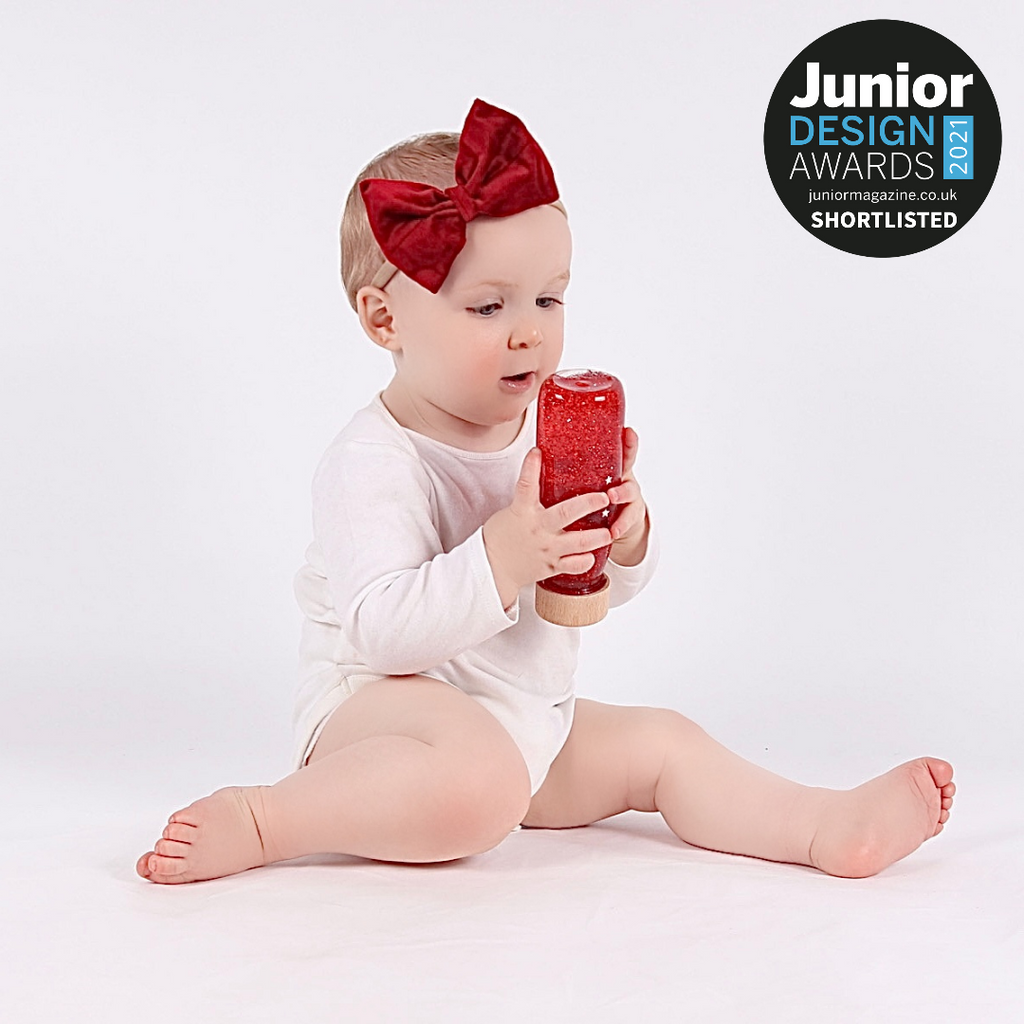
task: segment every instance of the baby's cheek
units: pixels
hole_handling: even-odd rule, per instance
[[[467,379],[476,385],[496,382],[508,370],[503,370],[503,364],[499,355],[492,353],[487,353],[475,357],[467,361],[465,368],[465,375]]]

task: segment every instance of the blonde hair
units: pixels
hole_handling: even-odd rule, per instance
[[[456,184],[455,169],[460,133],[434,132],[417,135],[394,145],[374,158],[360,171],[347,196],[340,228],[341,258],[340,266],[342,282],[350,305],[358,312],[356,297],[359,289],[372,283],[376,275],[387,262],[373,235],[358,184],[366,178],[396,179],[422,182],[443,190]],[[559,200],[551,204],[567,216],[564,204]]]
[[[368,285],[386,261],[372,233],[358,183],[366,178],[400,179],[427,183],[441,190],[456,185],[455,169],[460,133],[435,132],[418,135],[394,145],[370,161],[359,173],[347,196],[340,228],[342,282],[350,305],[357,311],[356,295],[361,287]]]

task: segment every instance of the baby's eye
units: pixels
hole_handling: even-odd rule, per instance
[[[537,304],[542,306],[540,308],[549,309],[553,307],[550,305],[540,305],[543,303],[562,305],[565,303],[553,297],[542,297],[537,300]]]
[[[476,307],[471,307],[474,312],[482,316],[487,317],[491,316],[494,310],[500,309],[500,305],[496,303],[491,303]]]

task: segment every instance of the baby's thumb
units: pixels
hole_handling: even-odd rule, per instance
[[[515,501],[534,501],[539,500],[539,484],[542,459],[540,449],[535,447],[529,451],[524,459],[519,477],[516,484]]]

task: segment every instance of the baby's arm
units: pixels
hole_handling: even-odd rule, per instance
[[[313,499],[314,534],[324,557],[324,569],[337,617],[346,624],[346,634],[369,668],[385,674],[411,674],[425,671],[486,640],[518,621],[517,601],[520,588],[561,572],[585,572],[593,563],[592,551],[612,542],[608,528],[566,532],[563,527],[610,504],[607,494],[596,492],[578,496],[546,509],[539,501],[540,452],[534,448],[525,459],[511,505],[493,515],[467,539],[445,552],[435,526],[437,510],[430,507],[434,490],[416,457],[391,444],[351,441],[338,446],[316,472]]]
[[[435,525],[437,511],[431,507],[433,490],[422,466],[412,454],[390,444],[353,441],[338,445],[318,469],[313,488],[314,535],[321,551],[334,609],[348,637],[368,667],[383,674],[415,674],[442,663],[513,624],[518,616],[507,614],[496,590],[480,529],[445,553]]]

